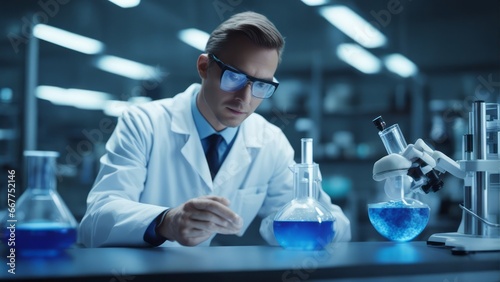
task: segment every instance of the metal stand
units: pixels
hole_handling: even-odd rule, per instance
[[[451,248],[452,254],[465,254],[471,252],[496,251],[500,251],[500,238],[490,238],[477,235],[470,235],[457,232],[451,233],[439,233],[431,235],[427,241],[427,245],[430,246],[444,247]]]
[[[466,172],[466,176],[464,180],[464,202],[460,206],[463,210],[462,225],[458,232],[433,234],[427,241],[428,246],[435,246],[450,247],[453,254],[462,254],[470,252],[493,251],[500,251],[500,208],[499,204],[500,192],[500,104],[487,104],[482,101],[475,101],[469,117],[469,134],[464,136],[463,161],[458,162],[462,170]]]

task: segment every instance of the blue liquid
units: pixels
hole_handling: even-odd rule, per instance
[[[15,235],[15,245],[7,248],[15,248],[16,252],[25,257],[36,257],[57,256],[65,249],[73,245],[76,241],[76,228],[70,226],[66,224],[52,223],[29,223],[16,226]],[[4,243],[10,233],[4,231]]]
[[[322,249],[332,241],[335,233],[333,229],[333,221],[313,222],[315,221],[274,221],[273,225],[275,237],[279,244],[286,249],[307,250],[318,250]]]
[[[400,242],[404,242],[412,240],[422,232],[428,223],[430,211],[428,207],[405,207],[400,201],[395,203],[387,203],[384,207],[370,208],[368,210],[369,218],[371,223],[374,227],[381,235],[390,240]]]

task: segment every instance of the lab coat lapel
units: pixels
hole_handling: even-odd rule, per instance
[[[200,139],[193,118],[191,111],[191,100],[194,94],[199,91],[199,85],[193,84],[183,93],[178,95],[173,103],[172,112],[172,131],[175,133],[184,135],[185,143],[180,150],[182,154],[191,167],[204,181],[210,189],[213,189],[213,185],[210,173],[204,154]]]
[[[181,152],[193,169],[204,181],[211,190],[213,185],[208,165],[205,158],[203,149],[202,148],[200,139],[197,133],[193,133],[187,137],[186,144],[182,147]]]
[[[252,125],[251,121],[245,120],[241,125],[235,141],[228,155],[222,164],[220,169],[214,180],[214,186],[222,186],[230,180],[238,180],[243,179],[245,175],[239,178],[234,178],[242,171],[248,169],[252,161],[260,148],[262,144],[255,135],[255,131]]]
[[[251,154],[249,153],[249,149],[246,145],[245,138],[241,132],[239,132],[233,145],[226,158],[222,164],[219,171],[214,179],[214,186],[221,186],[236,175],[243,170],[248,168],[251,162]]]

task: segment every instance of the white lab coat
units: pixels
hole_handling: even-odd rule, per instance
[[[276,244],[272,229],[273,214],[293,198],[293,175],[288,167],[294,163],[294,152],[282,131],[257,114],[252,114],[241,125],[233,146],[227,156],[214,180],[212,181],[199,136],[195,126],[191,111],[191,101],[200,88],[200,84],[193,84],[184,92],[173,97],[131,107],[119,120],[116,128],[106,145],[106,153],[101,159],[101,168],[93,187],[88,196],[86,213],[79,227],[79,242],[88,247],[111,246],[148,246],[143,239],[146,228],[165,208],[178,206],[192,198],[204,195],[216,195],[226,197],[230,202],[230,208],[242,217],[244,224],[240,236],[248,226],[257,215],[263,217],[260,229],[261,234],[265,240],[271,244]],[[338,206],[330,204],[330,198],[322,191],[320,199],[329,204],[336,218],[336,240],[350,240],[350,223]],[[162,246],[178,246],[178,243],[167,241]],[[209,246],[211,239],[201,244]]]

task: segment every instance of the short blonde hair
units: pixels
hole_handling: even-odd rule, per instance
[[[210,53],[217,54],[224,49],[224,45],[229,41],[232,35],[239,34],[243,34],[249,38],[253,42],[259,46],[277,50],[279,60],[281,61],[281,55],[284,49],[285,41],[283,37],[272,22],[268,18],[261,14],[249,11],[236,14],[218,26],[211,34],[206,45],[205,50],[206,53]]]

